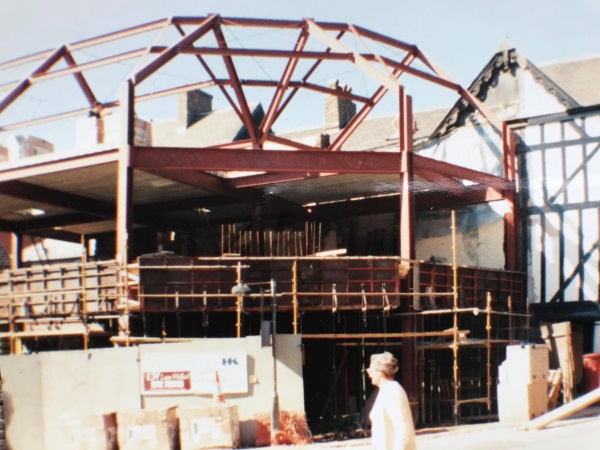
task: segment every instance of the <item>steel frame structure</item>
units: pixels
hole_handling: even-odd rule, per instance
[[[117,258],[124,262],[131,260],[129,243],[133,222],[131,189],[135,170],[145,171],[185,183],[201,184],[219,194],[240,195],[245,188],[312,177],[349,173],[397,173],[401,178],[400,257],[414,258],[413,226],[414,206],[413,178],[417,176],[436,184],[458,202],[467,202],[506,199],[512,207],[506,215],[506,269],[517,269],[517,217],[515,203],[514,133],[490,113],[475,96],[454,81],[416,46],[354,25],[310,20],[272,20],[222,17],[214,14],[206,17],[176,17],[159,20],[2,63],[0,70],[42,61],[25,79],[0,85],[0,90],[9,91],[0,102],[0,116],[32,86],[50,79],[73,76],[86,99],[86,107],[0,126],[0,132],[92,113],[100,117],[108,109],[119,108],[122,112],[122,132],[120,148],[93,155],[57,162],[46,168],[21,169],[0,173],[0,190],[10,185],[11,195],[28,196],[34,191],[31,186],[15,181],[30,171],[51,170],[68,165],[84,165],[118,161],[118,190],[116,210]],[[406,74],[455,92],[492,124],[504,138],[505,178],[497,177],[416,155],[412,148],[412,101],[397,80]],[[248,139],[209,148],[157,148],[134,145],[133,128],[136,103],[209,86],[217,86],[248,131]],[[314,91],[349,99],[362,105],[357,113],[329,146],[323,149],[279,137],[270,132],[292,99],[302,90]],[[400,123],[399,152],[359,152],[342,150],[342,146],[388,91],[398,96]],[[330,62],[349,61],[380,86],[368,98],[319,85],[308,80],[324,61]],[[179,55],[194,55],[209,77],[198,82],[151,93],[135,94],[142,84]],[[162,31],[175,28],[182,38],[176,44],[169,46],[152,45],[78,64],[73,55],[78,51],[151,31]],[[232,46],[222,31],[226,27],[297,30],[299,34],[292,50],[281,50],[267,48],[251,49]],[[99,100],[85,74],[89,70],[134,59],[139,60],[129,79],[123,82],[120,99]],[[241,79],[236,69],[237,57],[279,58],[287,62],[279,80]],[[273,98],[261,123],[254,123],[245,91],[246,87],[274,88]],[[86,199],[57,192],[47,196],[58,204],[83,204],[107,217],[115,217],[110,204],[86,203]],[[265,173],[231,181],[201,173],[208,170],[260,171]],[[227,78],[217,78],[208,57],[221,57],[227,73]],[[369,51],[367,42],[391,49],[402,57],[395,59]],[[342,42],[343,35],[351,35],[368,50],[363,53],[355,52]],[[309,70],[301,74],[296,74],[299,60],[310,60],[312,64]],[[322,51],[305,50],[308,40],[320,42]],[[2,223],[3,230],[20,232],[19,223]],[[215,46],[201,46],[203,38],[210,36],[216,42]],[[288,151],[264,150],[267,143]],[[67,68],[53,69],[59,61],[66,62]],[[467,180],[474,184],[468,187],[456,180]],[[427,70],[415,67],[417,62]]]

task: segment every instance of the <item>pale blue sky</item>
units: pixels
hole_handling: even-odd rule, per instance
[[[359,25],[418,46],[462,85],[468,85],[497,50],[502,40],[506,38],[526,56],[536,64],[576,59],[600,54],[600,0],[504,0],[500,1],[482,0],[298,0],[294,2],[278,0],[66,0],[0,0],[0,61],[14,58],[146,22],[170,16],[204,16],[210,13],[218,13],[224,16],[293,19],[309,17],[319,21],[347,22]],[[447,105],[452,102],[442,97],[435,97],[416,104],[417,108]],[[0,82],[11,81],[0,77]]]
[[[40,0],[0,0],[0,61],[90,37],[110,31],[173,15],[201,16],[211,13],[234,16],[296,19],[306,17],[322,20],[354,23],[417,45],[430,55],[460,82],[466,83],[472,79],[505,37],[536,63],[586,56],[600,53],[600,0],[501,0],[300,0],[294,1],[270,0]]]

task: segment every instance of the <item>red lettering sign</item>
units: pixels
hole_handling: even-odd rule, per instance
[[[148,392],[165,391],[187,391],[191,390],[191,372],[187,371],[181,371],[177,372],[143,372],[144,391]]]

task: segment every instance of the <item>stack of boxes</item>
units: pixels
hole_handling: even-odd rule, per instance
[[[212,407],[201,407],[182,408],[177,406],[166,409],[121,411],[101,415],[83,416],[64,416],[65,426],[64,431],[66,438],[61,448],[65,450],[194,450],[217,449],[232,449],[240,447],[240,430],[237,405],[220,405]]]
[[[507,347],[506,359],[499,367],[498,401],[499,421],[505,424],[513,424],[526,422],[547,412],[548,408],[548,386],[549,362],[549,351],[547,345],[516,345]]]

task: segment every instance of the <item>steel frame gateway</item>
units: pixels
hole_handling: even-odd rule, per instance
[[[452,410],[437,414],[438,421],[459,418],[466,408],[479,404],[488,415],[493,409],[492,381],[502,346],[515,339],[513,318],[525,312],[522,275],[518,271],[515,145],[514,131],[485,110],[479,99],[451,79],[417,47],[357,26],[306,19],[297,21],[210,17],[176,17],[152,22],[0,64],[0,70],[37,64],[27,77],[0,86],[6,94],[0,102],[0,120],[6,120],[10,106],[22,100],[30,88],[56,78],[73,77],[86,102],[82,107],[0,125],[3,132],[84,115],[96,116],[100,125],[107,111],[119,108],[121,119],[120,147],[0,171],[0,194],[21,200],[23,208],[42,203],[58,208],[55,216],[18,220],[0,216],[0,229],[16,236],[12,259],[14,267],[2,280],[6,330],[13,351],[27,329],[42,320],[54,326],[72,318],[82,326],[84,345],[90,343],[93,323],[111,323],[115,342],[129,344],[149,336],[163,342],[170,336],[184,337],[177,328],[205,313],[221,318],[220,324],[240,337],[246,329],[254,332],[261,298],[227,294],[233,283],[243,282],[241,264],[257,270],[266,263],[268,278],[283,278],[282,313],[292,315],[288,332],[305,332],[309,358],[321,357],[322,341],[330,342],[331,378],[326,405],[332,405],[326,413],[338,416],[349,409],[336,394],[336,381],[343,377],[345,395],[357,386],[353,369],[365,364],[365,347],[387,348],[394,345],[401,351],[402,380],[424,423],[437,420],[432,408]],[[354,174],[386,174],[396,176],[399,188],[392,197],[362,199],[377,205],[392,202],[399,213],[398,256],[386,258],[288,258],[211,261],[201,257],[182,272],[180,260],[137,264],[131,237],[142,227],[165,228],[165,217],[143,213],[168,207],[169,199],[137,204],[133,186],[145,173],[213,193],[215,205],[232,199],[253,204],[263,187]],[[398,80],[402,77],[412,77],[459,94],[464,107],[472,107],[502,135],[504,175],[500,177],[414,154],[412,100]],[[487,277],[484,269],[429,265],[415,260],[414,237],[415,210],[419,203],[435,206],[503,200],[510,206],[504,216],[506,271]],[[157,147],[136,145],[134,131],[136,108],[142,102],[199,89],[215,88],[224,97],[243,125],[247,136],[236,141],[208,147]],[[106,287],[88,286],[88,271],[100,285],[105,267],[90,267],[86,261],[62,275],[42,274],[35,285],[14,283],[16,274],[31,278],[20,265],[21,236],[32,235],[84,242],[87,233],[76,234],[62,229],[75,223],[86,225],[114,220],[115,250]],[[317,92],[360,103],[359,111],[329,144],[323,148],[275,135],[273,126],[304,92]],[[397,100],[399,119],[398,146],[390,151],[357,151],[344,144],[388,92]],[[114,168],[116,187],[114,198],[103,201],[59,185],[41,188],[27,179],[101,167]],[[321,65],[345,63],[357,68],[376,83],[370,95],[362,96],[314,83],[311,78]],[[288,30],[297,33],[292,48],[247,48],[233,44],[224,30],[236,28]],[[162,46],[155,40],[148,45],[77,63],[81,51],[150,32],[164,33],[174,30],[180,35],[174,44]],[[153,92],[147,82],[170,63],[187,55],[197,59],[198,81]],[[135,69],[120,85],[120,98],[99,98],[87,73],[137,58]],[[283,69],[277,78],[245,78],[239,75],[242,58],[269,58],[283,61]],[[252,118],[248,89],[271,89],[272,97],[259,124]],[[486,383],[460,385],[459,360],[463,347],[469,364],[484,370]],[[300,275],[308,276],[312,259],[324,266],[320,282],[301,289]],[[49,282],[70,305],[57,308],[45,292]],[[309,218],[309,207],[278,198],[278,202]],[[196,264],[203,280],[191,282],[192,295],[180,291],[187,284],[180,279],[196,277]],[[227,277],[211,280],[216,265],[229,265]],[[166,279],[157,289],[147,271],[158,270]],[[353,50],[343,41],[349,35],[363,46],[364,51]],[[128,325],[132,316],[140,317],[141,330]],[[78,281],[69,294],[65,280],[75,277]],[[342,336],[337,328],[337,320],[348,322]],[[369,47],[386,49],[393,57],[371,51]],[[214,293],[198,287],[213,282]],[[316,205],[319,212],[340,205]],[[246,172],[244,177],[228,177],[230,172]],[[373,322],[378,324],[373,337],[368,330]],[[319,378],[312,368],[307,377]],[[430,380],[424,380],[424,373],[435,374]],[[446,298],[442,308],[435,298]],[[495,336],[490,331],[495,327],[502,332]],[[301,61],[310,63],[301,72]],[[27,303],[32,296],[44,297]],[[232,328],[231,313],[237,314]]]

